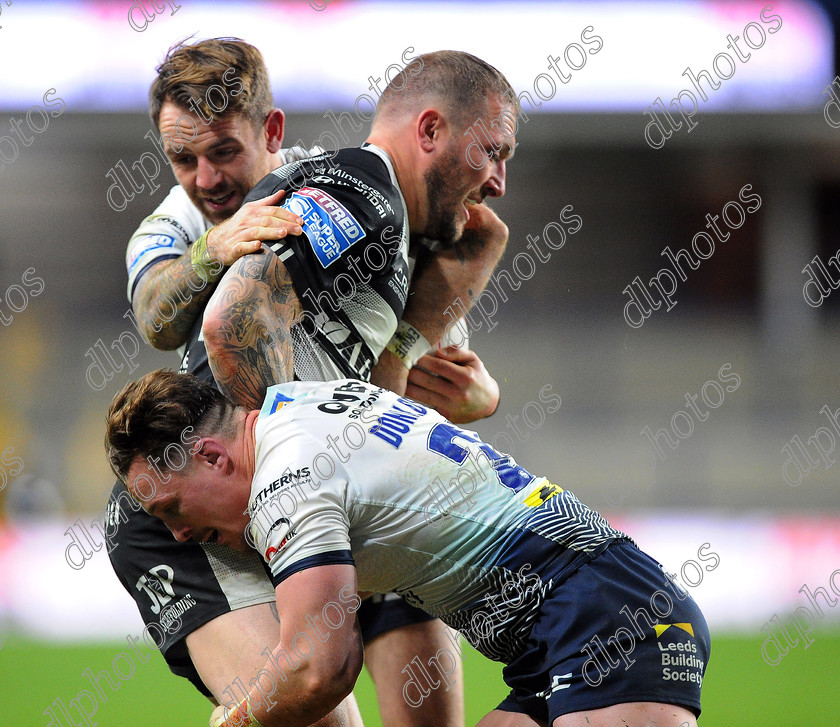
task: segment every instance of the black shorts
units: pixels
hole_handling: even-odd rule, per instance
[[[377,637],[392,630],[408,625],[435,620],[433,616],[415,607],[408,605],[398,594],[391,593],[387,594],[376,594],[364,600],[357,613],[363,640],[365,644]]]
[[[628,702],[655,702],[682,706],[699,715],[701,686],[710,654],[710,636],[704,617],[690,595],[668,577],[660,564],[627,541],[619,541],[581,567],[548,595],[533,626],[524,652],[504,669],[504,679],[513,690],[497,709],[525,714],[550,724],[560,715]]]

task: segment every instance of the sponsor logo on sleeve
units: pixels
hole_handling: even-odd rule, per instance
[[[272,545],[265,552],[264,556],[266,563],[270,563],[272,557],[282,550],[291,539],[296,535],[296,531],[292,529],[282,539],[276,547]]]
[[[303,186],[300,190],[291,194],[283,206],[302,217],[304,221],[303,228],[321,265],[325,268],[334,263],[350,246],[367,236],[361,226],[345,207],[329,194],[322,190]]]
[[[286,396],[279,392],[277,392],[270,406],[268,411],[268,415],[273,414],[282,409],[285,405],[287,403],[294,401],[294,399]]]
[[[137,580],[136,589],[146,594],[151,600],[150,608],[153,614],[159,617],[159,624],[167,631],[176,631],[180,626],[180,616],[198,604],[189,592],[176,600],[176,594],[173,587],[174,577],[174,569],[170,566],[162,563],[150,569]]]
[[[522,503],[529,507],[538,507],[554,496],[563,492],[563,488],[547,481],[546,483],[526,497]]]
[[[193,607],[197,605],[196,601],[189,592],[177,601],[164,609],[160,618],[160,624],[165,630],[170,631],[177,630],[180,626],[180,616]],[[173,625],[177,626],[173,629]]]
[[[166,564],[162,564],[150,569],[137,580],[136,589],[143,592],[151,598],[151,610],[156,615],[176,596],[172,584],[174,577],[174,570]]]
[[[128,271],[131,273],[139,260],[148,253],[154,251],[169,252],[174,252],[175,239],[166,235],[152,235],[144,242],[133,249],[128,258]]]
[[[305,467],[297,469],[293,473],[289,468],[279,477],[270,483],[259,492],[253,499],[251,507],[253,514],[256,514],[256,510],[264,505],[263,501],[277,491],[287,486],[295,487],[307,485],[311,487],[311,473],[309,467]]]
[[[683,631],[690,636],[694,637],[694,631],[691,623],[655,624],[657,643],[661,656],[662,676],[663,681],[678,681],[702,684],[705,662],[697,657],[697,647],[691,638],[684,641],[677,640],[664,645],[660,640],[664,633],[672,628]]]

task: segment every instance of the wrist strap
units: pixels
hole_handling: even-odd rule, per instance
[[[386,347],[390,351],[401,360],[404,366],[410,370],[424,354],[430,350],[431,346],[422,333],[410,324],[401,320],[393,337]]]
[[[226,718],[218,727],[264,727],[256,718],[250,705],[247,699],[238,704],[235,710],[227,714]]]
[[[206,282],[217,282],[222,276],[224,268],[221,262],[211,257],[207,248],[207,238],[209,233],[209,229],[191,245],[191,262],[197,274]]]

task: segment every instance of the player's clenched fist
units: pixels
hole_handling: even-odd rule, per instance
[[[509,236],[509,229],[492,209],[482,202],[468,205],[469,218],[464,227],[465,233],[461,241],[467,243],[473,235],[477,236],[481,241],[494,247],[499,246],[503,248],[506,244]],[[473,231],[472,235],[466,231]]]
[[[472,351],[451,346],[438,349],[421,357],[409,373],[406,391],[407,396],[432,407],[455,423],[469,423],[493,414],[499,405],[499,385],[487,371],[479,357]]]
[[[207,250],[210,259],[219,261],[225,266],[229,266],[243,255],[255,252],[260,249],[262,241],[271,241],[289,235],[298,235],[302,233],[303,219],[296,214],[277,205],[285,194],[285,190],[280,190],[273,195],[246,203],[229,219],[212,228],[207,234]]]

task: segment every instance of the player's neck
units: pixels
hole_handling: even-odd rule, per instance
[[[256,446],[255,429],[260,411],[258,410],[252,410],[245,415],[242,434],[243,438],[242,464],[243,474],[247,479],[248,483],[252,481],[255,474],[255,450]]]
[[[390,158],[399,187],[405,202],[411,232],[420,232],[425,225],[424,198],[421,184],[416,181],[419,177],[413,160],[408,150],[401,145],[398,139],[394,139],[392,134],[388,134],[381,131],[373,131],[365,141],[382,149]]]

